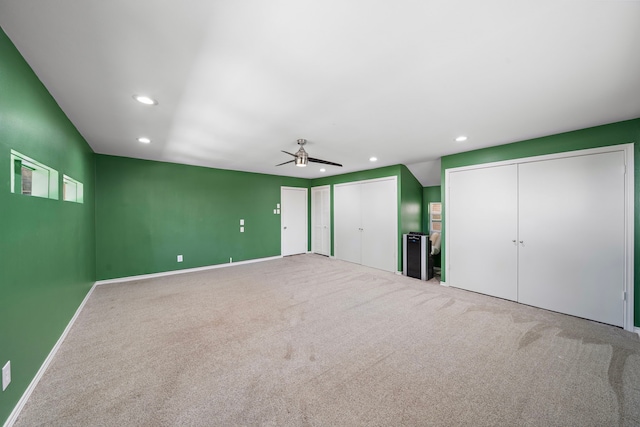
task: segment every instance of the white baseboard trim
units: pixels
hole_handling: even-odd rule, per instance
[[[189,273],[214,269],[261,262],[284,258],[280,255],[278,256],[254,259],[230,263],[226,263],[187,269],[175,270],[164,272],[140,275],[97,281],[95,284],[99,286],[102,285],[127,282],[162,277],[180,274]]]
[[[56,343],[46,358],[38,371],[5,422],[3,427],[12,427],[36,386],[42,377],[64,341],[73,325],[90,297],[96,286],[96,283],[94,283],[64,330]]]
[[[640,336],[640,329],[639,327],[635,327],[634,330],[634,332]]]
[[[449,287],[449,286],[446,282],[442,281],[441,280],[440,285],[447,287]]]

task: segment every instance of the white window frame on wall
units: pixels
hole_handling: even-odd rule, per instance
[[[63,200],[68,201],[79,203],[83,204],[83,185],[81,182],[74,179],[63,173]]]
[[[12,149],[10,157],[11,161],[10,171],[11,175],[11,193],[24,194],[21,188],[16,192],[16,164],[19,163],[23,167],[30,169],[32,172],[32,189],[30,194],[25,194],[31,196],[44,198],[59,199],[58,180],[59,175],[57,171],[29,157]]]

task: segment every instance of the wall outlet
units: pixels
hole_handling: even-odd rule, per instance
[[[244,233],[244,226],[241,226],[240,228],[240,232],[243,233]]]
[[[245,225],[244,219],[240,219],[240,225]]]
[[[177,262],[183,262],[183,255],[177,255]]]
[[[5,391],[11,381],[11,370],[10,361],[8,361],[2,369],[2,391]]]
[[[232,262],[232,257],[230,257],[230,261],[228,262],[232,263],[233,261]]]

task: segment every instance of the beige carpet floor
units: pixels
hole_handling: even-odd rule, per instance
[[[640,342],[637,335],[609,326],[315,255],[301,255],[271,261],[134,282],[98,286],[16,422],[15,426],[527,426],[640,426]]]

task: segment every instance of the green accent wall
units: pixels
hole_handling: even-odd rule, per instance
[[[11,360],[12,380],[6,391],[0,393],[0,424],[4,423],[43,363],[93,284],[95,276],[95,234],[94,181],[95,173],[93,152],[22,57],[5,33],[0,29],[0,208],[2,216],[0,223],[0,333],[0,366]],[[58,171],[58,186],[62,188],[62,175],[66,174],[84,183],[84,204],[62,201],[62,190],[58,200],[11,193],[10,158],[11,148]]]
[[[411,232],[423,232],[423,226],[422,222],[423,214],[423,194],[422,185],[405,165],[400,165],[401,171],[400,195],[401,193],[400,208],[401,213],[400,218],[400,225],[401,235]]]
[[[394,165],[384,167],[315,179],[311,180],[311,187],[330,185],[331,209],[331,255],[334,255],[334,244],[333,240],[334,224],[334,193],[333,185],[350,182],[375,179],[393,176],[397,177],[398,211],[398,248],[399,252],[398,261],[398,271],[402,271],[402,234],[411,231],[422,231],[422,188],[418,181],[405,165]]]
[[[553,135],[519,142],[446,156],[442,158],[442,181],[445,185],[445,171],[452,168],[556,153],[628,143],[634,143],[634,183],[635,187],[634,208],[634,243],[635,247],[634,272],[634,323],[636,327],[640,326],[640,219],[639,198],[640,184],[640,152],[638,144],[640,140],[640,118],[631,120]],[[442,245],[442,264],[444,265],[445,241],[443,232]],[[443,184],[441,195],[444,202],[446,188]],[[442,280],[445,281],[446,272],[442,270]],[[443,213],[447,210],[443,202]]]
[[[235,262],[281,255],[280,215],[272,213],[280,201],[281,186],[309,188],[309,180],[277,176],[192,166],[103,155],[96,155],[97,180],[96,185],[96,233],[97,279],[102,280],[228,263],[230,256]],[[240,218],[245,220],[245,233],[240,233]],[[177,263],[178,254],[183,255],[183,262]]]

